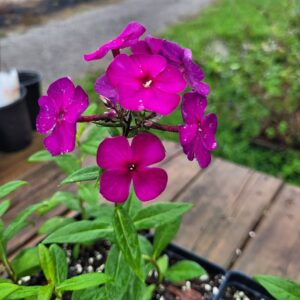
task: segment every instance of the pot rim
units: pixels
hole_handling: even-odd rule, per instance
[[[26,75],[31,77],[21,82],[20,80],[20,83],[21,85],[25,86],[37,83],[42,81],[42,77],[41,73],[38,72],[33,70],[19,70],[17,71],[20,78],[20,75]]]

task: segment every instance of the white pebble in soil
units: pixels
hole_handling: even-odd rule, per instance
[[[199,280],[204,281],[208,281],[209,279],[209,275],[208,274],[204,274],[200,276],[199,279]]]
[[[87,272],[90,273],[94,272],[94,270],[93,266],[88,266],[87,268]]]
[[[75,268],[77,274],[81,274],[83,272],[83,268],[81,264],[77,264],[76,263]]]
[[[213,292],[212,290],[213,294],[213,295],[217,295],[219,293],[219,289],[217,287],[213,287]]]

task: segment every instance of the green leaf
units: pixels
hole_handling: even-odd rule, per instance
[[[48,235],[60,228],[64,227],[64,226],[75,222],[76,221],[72,218],[58,217],[54,217],[45,221],[44,224],[42,224],[38,231],[39,234],[44,234]]]
[[[100,287],[94,287],[92,288],[87,289],[83,290],[75,291],[72,293],[72,300],[107,300],[112,299],[107,297],[105,288],[104,287],[98,288]]]
[[[134,219],[134,224],[137,230],[152,228],[157,228],[157,227],[175,220],[176,219],[181,216],[190,209],[192,208],[192,204],[175,202],[176,203],[157,203],[150,206],[144,208],[140,210]]]
[[[138,278],[135,274],[133,274],[133,278],[130,279],[129,285],[124,296],[122,300],[142,300],[145,293],[146,287],[145,283]]]
[[[78,170],[74,172],[67,177],[62,181],[62,184],[72,183],[76,182],[87,181],[96,180],[98,179],[100,174],[100,170],[98,166],[90,166]]]
[[[35,247],[32,248],[24,249],[11,261],[12,267],[18,278],[25,276],[31,275],[37,272],[40,268],[38,251],[39,250]]]
[[[51,300],[54,287],[52,286],[54,285],[48,285],[40,287],[39,291],[38,292],[38,299],[36,300]]]
[[[0,205],[0,217],[2,217],[6,212],[9,208],[11,204],[10,200],[5,200],[1,202]]]
[[[101,222],[97,220],[93,221],[83,220],[85,221],[78,221],[60,228],[48,236],[42,243],[86,243],[95,241],[99,239],[104,239],[113,240],[113,228],[109,224]]]
[[[154,284],[150,284],[152,285],[147,286],[144,293],[142,300],[151,300],[153,297],[153,293],[156,287]]]
[[[16,218],[8,225],[3,234],[3,240],[5,244],[15,235],[31,223],[28,220],[29,217],[40,208],[42,204],[38,203],[31,206],[22,211],[20,214],[18,214]]]
[[[180,217],[171,222],[159,227],[155,230],[155,233],[153,245],[153,257],[155,258],[159,257],[162,252],[172,240],[173,240],[177,233],[179,229],[181,222],[181,217]]]
[[[0,186],[0,198],[2,198],[6,196],[14,191],[20,187],[25,185],[28,183],[25,181],[17,180],[15,181],[11,181],[5,184]]]
[[[103,127],[95,126],[90,129],[87,137],[80,145],[80,149],[82,153],[93,155],[95,156],[97,152],[100,142],[108,135],[108,131],[107,128]]]
[[[62,282],[66,280],[68,275],[68,265],[66,256],[64,250],[62,249],[58,246],[54,244],[55,245],[51,245],[49,249],[50,253],[51,254],[55,269],[55,273],[56,285],[58,285]]]
[[[162,277],[158,279],[161,281],[163,279],[165,274],[166,274],[169,264],[169,259],[167,255],[164,255],[157,260],[157,264],[159,268],[161,276]]]
[[[276,276],[264,275],[257,275],[253,277],[257,282],[261,284],[272,296],[278,300],[299,300],[300,298],[300,285],[297,283],[287,279],[280,277]]]
[[[8,296],[9,297],[4,300],[16,300],[25,299],[29,297],[36,296],[37,296],[39,292],[40,286],[19,286],[19,288],[14,292]]]
[[[33,154],[28,158],[28,162],[39,162],[50,161],[54,159],[54,158],[48,151],[44,150],[40,150]]]
[[[142,235],[138,235],[139,243],[141,251],[142,254],[144,255],[151,256],[153,251],[153,247],[151,243],[147,238]]]
[[[130,195],[128,199],[125,203],[124,205],[124,209],[126,209],[129,214],[131,218],[134,218],[139,211],[141,210],[142,206],[141,200],[140,202],[135,194],[134,190],[132,188]]]
[[[122,299],[123,296],[127,289],[131,276],[131,270],[126,262],[122,253],[115,244],[109,252],[107,260],[105,266],[105,273],[114,279],[106,284],[106,290],[108,298],[116,300]]]
[[[121,250],[127,263],[129,264],[137,276],[143,281],[142,262],[142,258],[137,233],[132,221],[127,211],[120,206],[115,206],[115,212],[113,222],[115,237],[120,250]]]
[[[70,209],[79,210],[80,208],[78,203],[79,201],[73,193],[59,191],[55,193],[49,198],[44,200],[40,203],[41,207],[38,209],[38,213],[42,215],[46,214],[47,213],[55,208],[59,205],[62,204],[69,208]]]
[[[0,283],[0,292],[1,290],[0,296],[0,300],[2,300],[4,299],[18,289],[19,289],[19,286],[11,283]]]
[[[39,244],[38,247],[39,259],[42,270],[49,284],[50,283],[55,284],[56,282],[56,273],[55,268],[54,261],[49,250],[43,244]]]
[[[99,195],[99,186],[94,184],[81,184],[79,185],[78,194],[79,198],[91,205],[99,205],[100,198]]]
[[[89,274],[85,274],[74,277],[66,280],[56,287],[57,292],[58,291],[73,291],[90,288],[91,287],[98,286],[101,284],[107,283],[111,278],[111,277],[105,274],[101,273],[87,273]]]
[[[197,263],[193,261],[187,260],[183,260],[178,262],[169,268],[165,274],[165,278],[170,281],[175,283],[193,279],[202,275],[207,274],[205,270]]]
[[[104,223],[108,223],[111,224],[112,222],[113,217],[114,213],[114,207],[105,203],[103,203],[93,206],[89,205],[86,209],[87,212],[90,217],[93,217]]]
[[[56,156],[54,159],[55,163],[59,166],[62,171],[68,175],[69,174],[71,174],[80,168],[80,161],[74,155],[70,154],[66,154],[64,155]]]

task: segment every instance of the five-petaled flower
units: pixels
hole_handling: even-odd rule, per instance
[[[142,201],[146,201],[154,199],[165,190],[167,183],[167,173],[162,168],[148,167],[164,159],[165,155],[165,150],[159,138],[152,134],[148,133],[140,133],[133,138],[130,146],[127,138],[123,136],[119,136],[105,139],[99,146],[97,154],[97,164],[104,170],[100,180],[100,193],[108,200],[117,203],[121,203],[127,200],[129,193],[132,180],[135,192],[138,198]]]
[[[193,61],[192,52],[190,49],[180,47],[177,43],[164,39],[156,38],[151,36],[147,36],[144,40],[138,41],[131,46],[132,53],[135,54],[158,54],[166,58],[168,62],[178,68],[182,73],[191,87],[197,92],[202,95],[207,96],[210,90],[209,85],[203,82],[204,77],[204,73],[198,65]]]
[[[36,126],[38,133],[49,135],[44,140],[44,146],[54,156],[73,151],[75,147],[76,127],[76,123],[78,119],[88,106],[88,97],[84,91],[80,86],[75,87],[73,83],[69,78],[65,77],[57,80],[50,85],[47,92],[47,96],[41,96],[38,102],[40,107],[40,111],[37,117]]]
[[[145,27],[139,23],[135,21],[133,21],[128,23],[128,24],[120,34],[114,39],[105,44],[100,47],[95,51],[89,54],[84,54],[84,59],[87,61],[95,60],[103,58],[110,50],[114,50],[119,51],[119,49],[125,48],[130,46],[136,43],[141,35],[146,31]]]
[[[118,101],[122,107],[130,110],[137,111],[147,110],[164,115],[169,114],[175,110],[180,101],[180,97],[179,93],[184,90],[186,83],[180,71],[175,67],[167,63],[167,61],[164,57],[159,55],[143,54],[129,56],[125,54],[119,54],[112,62],[109,66],[106,73],[109,83],[115,88],[118,93]]]
[[[183,147],[183,149],[189,160],[193,160],[195,156],[201,168],[206,168],[209,164],[211,160],[211,156],[210,151],[217,149],[217,143],[215,139],[215,135],[218,123],[216,115],[211,113],[204,116],[207,104],[207,101],[205,97],[195,92],[189,92],[184,95],[182,105],[182,116],[185,124],[179,128],[180,141]]]

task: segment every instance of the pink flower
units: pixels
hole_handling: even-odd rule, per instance
[[[100,186],[100,192],[107,200],[118,203],[126,201],[129,195],[131,181],[133,181],[133,187],[138,198],[142,201],[146,201],[154,199],[165,190],[167,183],[167,173],[162,169],[148,166],[161,161],[165,156],[165,150],[159,138],[149,133],[141,133],[134,137],[130,146],[128,140],[123,136],[119,136],[105,139],[99,146],[97,154],[97,163],[104,171],[101,177]]]
[[[76,127],[76,121],[88,106],[88,97],[84,91],[80,86],[75,87],[73,83],[69,78],[65,77],[57,80],[50,85],[47,92],[47,96],[41,96],[38,102],[40,107],[40,111],[37,117],[36,126],[38,133],[49,135],[44,140],[44,147],[54,156],[73,151],[75,147]]]
[[[146,31],[145,27],[139,23],[134,21],[128,23],[128,24],[118,36],[114,39],[105,44],[100,47],[95,51],[89,54],[85,54],[83,58],[87,61],[95,60],[103,58],[110,50],[117,50],[131,46],[138,41],[139,37]]]
[[[210,90],[209,85],[202,81],[204,78],[204,73],[198,65],[193,62],[192,53],[190,49],[180,47],[177,43],[173,42],[163,39],[156,38],[151,36],[147,36],[144,41],[139,41],[132,46],[131,49],[134,54],[158,54],[165,57],[169,63],[179,68],[184,75],[187,81],[194,90],[200,94],[207,96]]]
[[[213,114],[204,115],[207,105],[207,101],[205,97],[195,92],[189,92],[184,95],[182,105],[182,116],[185,124],[179,128],[180,141],[183,147],[184,152],[187,156],[189,160],[193,160],[195,156],[199,164],[202,168],[206,168],[209,164],[211,160],[211,156],[210,151],[217,149],[217,143],[215,139],[215,135],[217,127],[217,116]]]
[[[106,73],[109,83],[118,91],[118,99],[121,106],[127,109],[136,111],[147,110],[164,115],[169,114],[175,110],[180,101],[180,97],[179,93],[185,88],[186,84],[180,71],[175,67],[168,64],[166,59],[159,55],[153,55],[145,54],[129,56],[125,54],[119,54],[112,62],[109,66]]]

